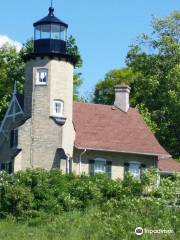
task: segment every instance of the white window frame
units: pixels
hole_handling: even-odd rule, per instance
[[[36,85],[47,85],[48,81],[48,69],[46,68],[39,68],[37,69],[36,70]],[[39,77],[41,72],[46,73],[46,81],[44,82],[39,80],[41,79]]]
[[[136,179],[140,179],[141,170],[141,166],[140,162],[134,161],[130,161],[129,164],[128,172]],[[134,168],[133,170],[133,166],[137,167],[136,168],[136,169]],[[138,173],[135,172],[137,169],[138,172]],[[133,171],[134,170],[134,173]]]
[[[96,158],[94,164],[94,174],[102,173],[106,173],[106,160],[102,158]],[[104,170],[100,169],[101,167],[100,166],[101,162],[104,166],[103,165],[104,169],[102,169]],[[99,163],[99,167],[98,165]]]
[[[61,100],[53,100],[53,116],[59,117],[63,117],[64,115],[64,102]],[[56,104],[60,104],[60,112],[57,112],[57,108]]]

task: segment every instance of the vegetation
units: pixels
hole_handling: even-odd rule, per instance
[[[127,55],[127,68],[120,70],[113,70],[106,74],[105,79],[96,84],[94,102],[108,104],[112,104],[114,100],[114,86],[119,83],[125,83],[131,85],[131,106],[133,107],[137,106],[144,117],[145,120],[155,134],[162,145],[176,158],[180,157],[180,147],[179,149],[180,140],[180,78],[180,12],[178,11],[173,13],[169,16],[163,19],[158,19],[154,18],[152,22],[153,31],[151,36],[143,35],[139,37],[136,43],[132,45]]]
[[[68,175],[63,175],[59,170],[53,170],[49,172],[40,169],[28,170],[25,172],[19,172],[14,175],[10,175],[4,172],[0,173],[0,239],[65,239],[81,240],[82,239],[108,239],[137,239],[134,231],[136,227],[140,226],[147,229],[164,229],[174,231],[170,234],[159,234],[157,239],[178,239],[179,235],[180,217],[180,209],[174,205],[176,197],[176,192],[180,190],[180,176],[174,176],[173,180],[166,178],[162,180],[159,189],[155,185],[157,173],[155,169],[146,170],[142,174],[141,180],[134,179],[128,174],[123,181],[118,180],[114,181],[105,175],[97,175],[93,177]],[[144,234],[141,239],[154,239],[154,235],[148,234]]]

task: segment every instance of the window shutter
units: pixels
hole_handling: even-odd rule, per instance
[[[124,163],[124,176],[125,178],[125,174],[129,171],[129,163],[125,162],[127,163]]]
[[[106,172],[111,179],[112,173],[112,162],[111,161],[107,161],[106,164]]]
[[[129,169],[129,163],[124,163],[124,166],[126,173]]]
[[[90,176],[94,176],[95,175],[94,170],[95,160],[89,160],[89,174]]]
[[[146,165],[145,164],[141,164],[141,168],[145,169],[146,167]]]
[[[12,131],[11,129],[10,136],[10,148],[17,147],[18,143],[18,130],[17,129],[13,129]]]
[[[9,163],[8,164],[8,170],[7,170],[10,175],[12,172],[12,162],[11,162]]]
[[[1,170],[5,170],[5,163],[1,163]]]
[[[146,165],[145,164],[141,164],[140,169],[140,174],[142,174],[142,172],[146,169]]]
[[[18,145],[18,130],[16,130],[18,129],[14,130],[14,146],[17,147]]]
[[[14,143],[14,130],[11,130],[10,135],[10,148],[12,148]]]

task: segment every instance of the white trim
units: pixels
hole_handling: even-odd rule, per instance
[[[53,100],[53,116],[59,117],[63,117],[64,116],[63,112],[64,114],[64,102],[63,101],[59,99],[60,100],[57,99],[55,100]],[[56,104],[60,104],[59,109],[60,107],[60,112],[58,113],[57,114]]]
[[[80,149],[82,149],[86,148],[87,150],[98,151],[112,152],[119,153],[123,153],[134,154],[143,155],[147,156],[145,155],[154,156],[160,156],[167,157],[171,157],[171,155],[165,154],[160,154],[150,153],[134,152],[125,151],[115,150],[110,149],[96,148],[80,147],[79,147],[75,145],[75,148]]]

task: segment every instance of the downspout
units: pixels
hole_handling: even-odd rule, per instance
[[[71,155],[67,154],[66,161],[66,173],[69,174],[70,173],[69,169],[70,171],[69,167],[69,164],[70,156]]]
[[[79,160],[79,175],[81,175],[82,169],[82,156],[86,153],[87,149],[84,149],[83,152],[81,152]]]

